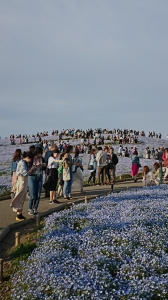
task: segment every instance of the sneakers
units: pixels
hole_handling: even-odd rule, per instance
[[[28,214],[31,215],[36,215],[38,213],[37,209],[28,209]]]
[[[16,216],[16,221],[22,221],[26,219],[22,214],[20,214]]]
[[[28,209],[28,214],[30,215],[34,215],[34,211],[32,209]]]
[[[55,198],[54,200],[50,200],[49,203],[50,204],[60,204],[60,202],[58,202]]]
[[[60,204],[59,200],[58,202],[57,199],[54,199],[53,202],[56,204]]]
[[[63,198],[66,200],[71,200],[73,198],[71,196],[67,196]]]

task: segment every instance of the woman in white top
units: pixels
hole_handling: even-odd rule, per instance
[[[58,162],[59,162],[57,158],[58,158],[59,154],[59,150],[58,149],[54,149],[52,154],[49,158],[48,160],[49,178],[49,182],[48,189],[50,192],[50,199],[49,204],[58,203],[58,201],[56,199],[56,190],[58,179],[58,166],[59,166]]]

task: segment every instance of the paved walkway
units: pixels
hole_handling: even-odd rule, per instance
[[[72,198],[73,196],[72,202],[73,202],[84,199],[86,196],[91,198],[96,197],[99,195],[112,192],[111,187],[110,185],[104,186],[106,185],[102,186],[88,186],[84,187],[84,193],[80,193],[77,188],[78,187],[73,187],[72,190]],[[0,234],[3,229],[4,228],[11,224],[16,223],[16,213],[12,210],[11,206],[10,208],[11,199],[1,200],[0,198]],[[140,179],[136,184],[132,181],[119,182],[114,185],[114,192],[116,191],[117,192],[127,188],[140,187],[142,187],[142,183]],[[45,198],[43,193],[41,196],[41,200],[39,206],[38,212],[41,213],[46,212],[55,206],[57,206],[60,204],[49,204],[49,198]],[[28,219],[33,218],[27,214],[28,206],[28,201],[26,201],[24,205],[23,211],[23,215]],[[58,199],[60,203],[65,203],[65,201],[62,197]],[[71,201],[67,201],[68,204]]]

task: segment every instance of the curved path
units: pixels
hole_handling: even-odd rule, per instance
[[[86,196],[93,199],[99,195],[108,193],[112,192],[111,187],[110,185],[105,185],[101,186],[85,186],[84,189],[84,193],[80,193],[77,188],[78,187],[73,187],[72,191],[72,195],[73,199],[71,201],[67,201],[66,203],[70,203],[72,202],[76,203],[80,202],[84,200]],[[16,223],[16,212],[15,214],[10,206],[11,200],[12,199],[6,199],[4,200],[0,199],[0,235],[4,228],[11,224]],[[54,209],[54,208],[59,206],[59,204],[49,204],[49,198],[45,198],[43,193],[41,196],[41,200],[40,202],[38,211],[41,216],[45,211],[45,215],[50,214]],[[124,189],[129,188],[138,187],[142,187],[142,183],[140,179],[137,183],[132,182],[134,181],[129,181],[117,182],[114,186],[114,192],[118,192]],[[23,215],[28,219],[32,219],[32,216],[27,215],[28,207],[28,201],[26,201],[24,205],[23,211]],[[60,203],[61,204],[66,204],[64,198],[61,197],[58,199]],[[63,206],[61,205],[60,210]]]

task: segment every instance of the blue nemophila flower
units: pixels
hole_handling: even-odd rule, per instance
[[[59,299],[154,299],[168,299],[168,223],[167,219],[168,213],[168,188],[164,186],[125,191],[118,194],[113,194],[106,197],[101,197],[88,204],[81,204],[69,210],[64,212],[55,213],[46,219],[41,239],[37,248],[28,259],[26,263],[21,263],[20,271],[16,273],[13,279],[12,299]]]

